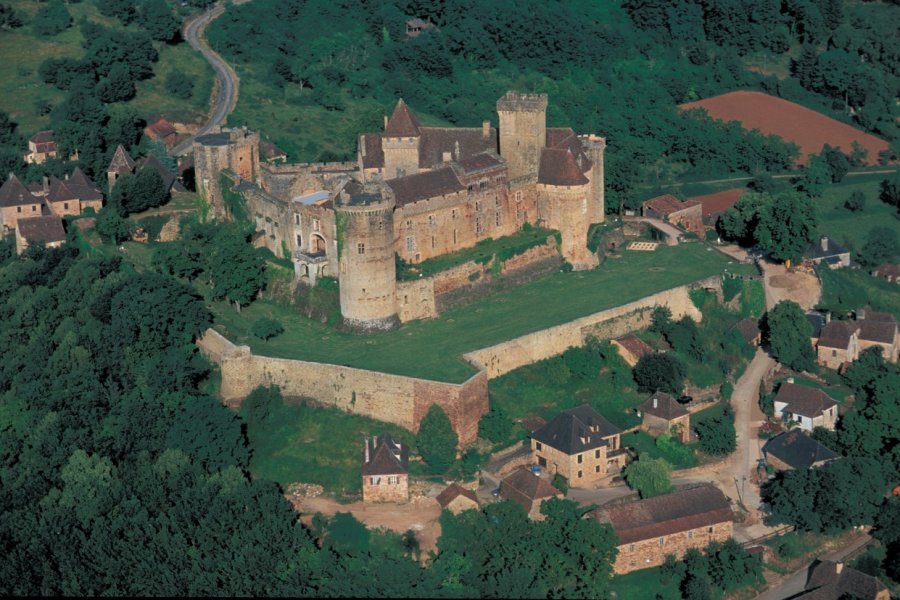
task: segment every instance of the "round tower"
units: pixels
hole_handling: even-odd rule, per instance
[[[335,216],[337,228],[341,312],[345,323],[351,328],[363,331],[384,331],[396,328],[400,324],[396,304],[396,277],[393,214],[395,202],[392,196],[376,192],[367,192],[347,197],[338,197],[335,202]]]

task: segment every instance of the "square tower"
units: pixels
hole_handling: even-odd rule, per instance
[[[497,101],[497,109],[499,120],[500,153],[508,165],[510,181],[525,176],[537,176],[541,152],[546,144],[546,113],[548,98],[546,94],[525,94],[509,91]]]

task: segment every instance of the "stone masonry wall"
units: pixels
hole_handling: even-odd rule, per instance
[[[725,521],[714,525],[676,533],[670,535],[618,546],[618,551],[614,567],[615,574],[620,575],[634,571],[658,566],[664,563],[666,555],[673,554],[679,560],[689,548],[703,548],[713,541],[724,542],[732,536],[733,525],[731,521]]]
[[[720,289],[721,280],[718,275],[703,280],[667,290],[632,302],[583,317],[564,324],[532,333],[486,348],[469,352],[463,356],[477,368],[486,370],[488,378],[495,378],[522,366],[560,354],[570,347],[583,345],[588,337],[614,337],[634,329],[633,324],[639,322],[649,322],[649,311],[658,304],[670,307],[673,319],[688,315],[699,321],[703,316],[690,300],[688,291],[700,287]],[[647,315],[634,315],[645,311]]]
[[[482,372],[461,384],[432,381],[336,365],[253,355],[247,347],[236,347],[212,329],[198,343],[203,353],[220,365],[222,378],[220,395],[228,406],[237,407],[252,390],[261,385],[278,385],[285,396],[299,396],[311,398],[325,405],[332,405],[346,411],[397,424],[415,432],[431,404],[438,404],[445,410],[463,446],[473,442],[477,436],[478,421],[487,411],[487,378]]]

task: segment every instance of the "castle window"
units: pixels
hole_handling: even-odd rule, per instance
[[[660,547],[664,546],[665,542],[665,537],[660,537],[659,540],[659,545]]]
[[[407,220],[406,223],[406,227],[408,228],[412,228],[412,220]]]
[[[35,212],[37,208],[37,206],[36,205],[32,205],[32,212]]]
[[[21,213],[22,212],[22,208],[23,207],[19,206],[17,208],[17,213]]]
[[[501,226],[502,218],[502,213],[498,211],[495,215],[495,224],[498,228],[499,227]]]
[[[629,552],[634,552],[635,548],[635,544],[634,543],[630,543],[632,544],[629,544]]]
[[[542,443],[540,442],[536,442],[536,450],[541,451],[542,449]]]
[[[582,454],[578,454],[577,457],[577,462],[578,464],[582,464],[583,462],[583,456]]]
[[[600,473],[600,465],[596,465],[595,467],[595,471],[596,473]]]
[[[64,203],[64,210],[68,210],[68,207],[69,209],[68,203]]]
[[[577,473],[577,478],[582,478],[583,476],[583,471],[579,470]]]
[[[415,249],[415,238],[411,236],[410,236],[406,238],[406,249],[409,253]]]
[[[586,214],[587,212],[587,200],[585,199],[583,199],[582,204],[582,214]]]
[[[694,535],[694,531],[693,530],[689,530],[688,533],[688,539],[693,539]]]
[[[515,191],[515,202],[519,203],[520,202],[522,201],[522,193],[521,191],[517,191],[516,193]]]
[[[454,245],[458,243],[458,231],[455,229],[454,228],[453,235],[453,241]]]
[[[357,247],[358,251],[358,254],[362,255],[365,254],[365,247],[364,243],[358,243]]]
[[[296,237],[296,244],[298,249],[302,247],[302,239],[301,235],[297,234]]]
[[[484,226],[483,221],[481,217],[477,217],[476,220],[476,235],[480,236],[484,234]]]
[[[300,219],[300,215],[299,213],[294,215],[295,217],[295,225],[299,225],[298,226],[301,224]]]
[[[708,528],[708,533],[711,534],[713,533],[713,529],[715,529],[711,526],[709,527]]]
[[[598,449],[596,450],[595,451],[595,458],[598,459],[600,458],[600,450]]]
[[[429,226],[434,226],[435,223],[434,216],[430,214],[428,218]]]
[[[452,219],[456,220],[458,217],[458,211],[455,209],[453,209],[452,212]]]
[[[436,240],[434,236],[432,236],[431,239],[431,245],[432,249],[435,249],[436,247]]]
[[[475,186],[474,184],[469,184],[467,187],[467,191],[470,193],[474,192]]]
[[[275,228],[279,228],[279,224],[278,222],[274,222],[274,226]]]
[[[499,209],[502,207],[502,203],[499,197],[495,197],[495,206],[498,210]]]
[[[320,220],[318,219],[313,219],[313,230],[315,231],[319,231],[320,229]]]
[[[475,210],[479,212],[480,212],[482,208],[482,204],[480,201],[476,201],[475,204]]]

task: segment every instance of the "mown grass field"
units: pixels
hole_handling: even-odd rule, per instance
[[[664,582],[660,567],[655,567],[637,571],[623,575],[613,576],[610,588],[613,597],[621,600],[642,598],[664,600],[678,600],[682,598],[679,588],[679,582],[677,578],[671,578]]]
[[[653,253],[626,252],[623,258],[609,261],[594,271],[555,274],[443,314],[439,318],[408,323],[393,332],[366,337],[340,332],[300,316],[288,306],[260,300],[238,313],[225,303],[211,303],[218,328],[234,342],[249,345],[258,354],[346,365],[392,373],[455,382],[462,382],[476,371],[462,359],[462,354],[642,298],[651,294],[722,272],[729,260],[701,244],[685,244],[674,247],[661,247]],[[282,322],[285,333],[265,343],[250,337],[249,332],[252,322],[261,317],[274,317]]]
[[[821,305],[839,313],[855,310],[868,304],[877,311],[889,312],[900,320],[900,285],[872,277],[867,271],[860,269],[844,269],[835,270],[821,269],[820,274],[822,281],[822,294]]]
[[[840,184],[828,186],[821,200],[817,202],[817,213],[820,233],[827,235],[849,250],[854,251],[859,250],[864,244],[869,231],[874,227],[887,227],[895,229],[900,236],[900,220],[896,209],[878,200],[880,181],[889,175],[848,176]],[[863,211],[854,213],[844,208],[842,204],[856,191],[860,191],[865,195],[866,203]]]
[[[118,21],[100,15],[94,3],[87,1],[66,5],[74,21],[73,26],[56,36],[44,37],[33,34],[30,26],[31,16],[37,12],[42,3],[34,0],[11,0],[10,4],[26,23],[22,28],[0,31],[0,110],[8,113],[19,126],[19,130],[27,137],[50,125],[49,115],[40,115],[37,106],[38,102],[44,100],[55,106],[64,100],[65,93],[42,81],[38,73],[41,63],[48,58],[80,57],[84,54],[81,45],[83,39],[78,24],[81,19],[89,19],[107,27],[124,28]],[[205,115],[212,86],[213,71],[202,57],[185,43],[174,45],[155,43],[160,57],[154,68],[155,77],[138,83],[137,96],[130,102],[148,122],[162,115],[170,120],[193,121]],[[195,79],[194,96],[185,102],[170,97],[163,87],[166,74],[176,67]],[[136,25],[128,28],[136,30]]]

